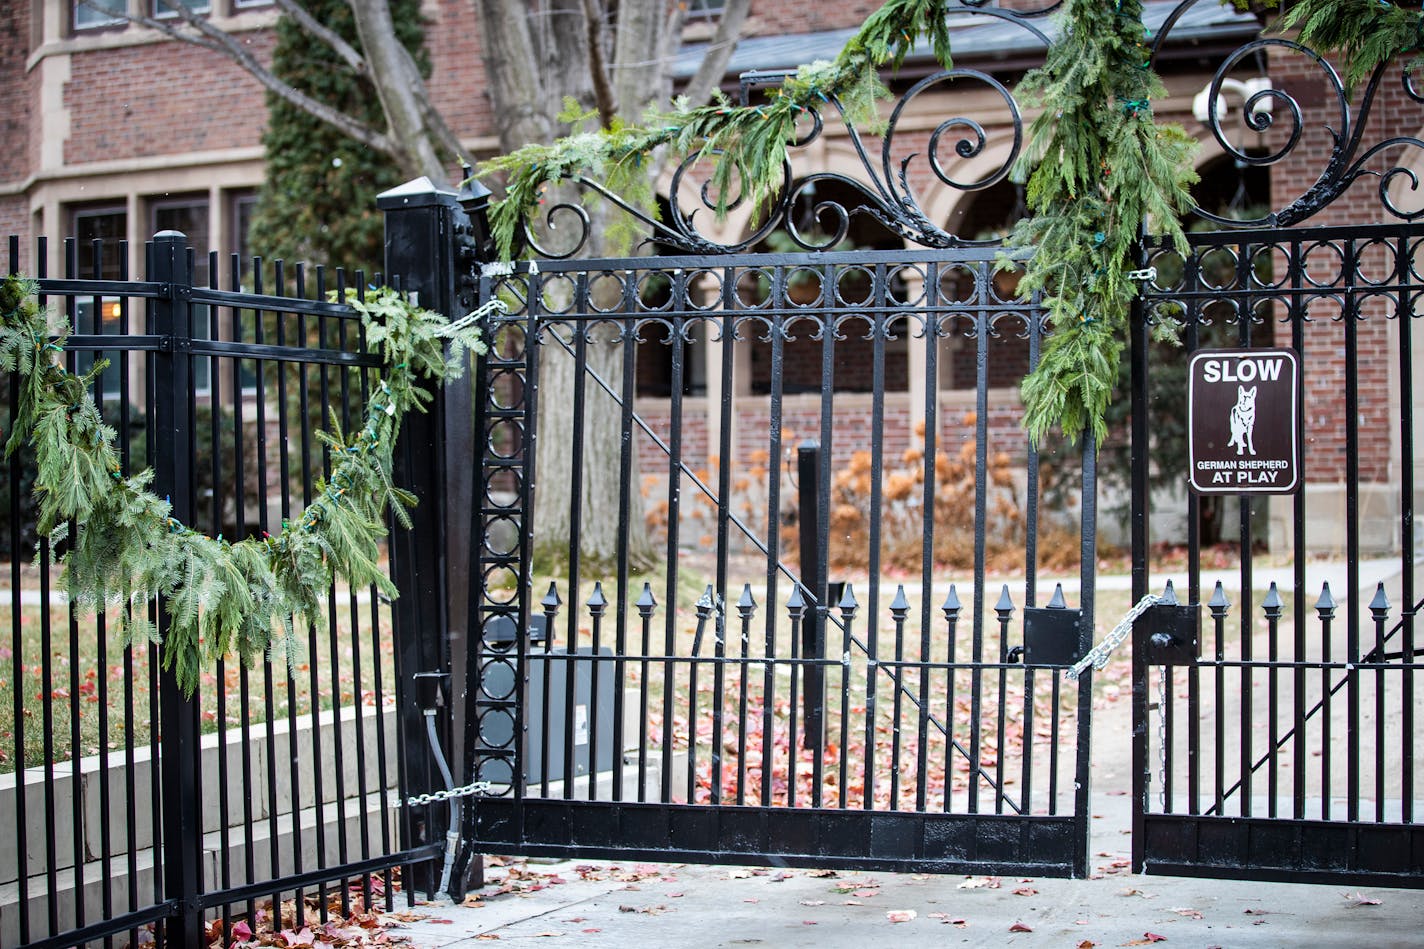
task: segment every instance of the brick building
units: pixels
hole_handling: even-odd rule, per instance
[[[68,0],[14,0],[0,14],[0,136],[11,145],[0,167],[0,233],[21,236],[20,267],[34,269],[34,235],[128,239],[130,273],[137,273],[142,242],[158,229],[182,229],[197,247],[249,256],[246,228],[263,172],[264,97],[258,83],[220,54],[175,41]],[[1331,119],[1309,117],[1299,145],[1265,172],[1238,168],[1192,110],[1222,61],[1259,32],[1252,17],[1203,1],[1176,23],[1157,61],[1170,95],[1154,105],[1157,115],[1179,121],[1202,141],[1200,204],[1285,206],[1308,189],[1328,162],[1332,141],[1321,125]],[[982,146],[955,153],[941,143],[942,171],[956,182],[978,182],[994,176],[1012,150],[1011,111],[1002,92],[1042,58],[1042,41],[1002,21],[979,17],[956,33],[956,64],[983,74],[931,87],[906,104],[897,129],[896,154],[925,153],[948,116],[962,117],[945,138],[970,137],[971,122],[985,131]],[[1346,425],[1358,425],[1363,480],[1388,483],[1399,451],[1399,359],[1391,358],[1398,321],[1376,319],[1360,325],[1361,417],[1346,421],[1338,407],[1307,415],[1311,488],[1334,505],[1344,496],[1332,486],[1343,477]],[[433,100],[472,153],[487,154],[497,145],[485,86],[475,4],[468,0],[426,0]],[[729,67],[728,89],[743,70],[785,68],[834,54],[877,3],[873,0],[828,4],[754,0],[746,31]],[[951,232],[971,239],[1000,233],[1015,214],[1018,195],[1007,179],[978,190],[943,186],[924,160],[910,165],[911,180],[928,218]],[[1286,91],[1305,108],[1331,110],[1334,96],[1324,73],[1308,59],[1278,46],[1234,63],[1231,77]],[[887,376],[887,451],[909,448],[923,404],[924,341],[903,337],[891,347]],[[685,376],[688,449],[710,457],[717,440],[716,392],[722,347],[708,347]],[[949,444],[963,437],[962,420],[974,397],[973,354],[961,340],[942,340],[939,354],[942,426]],[[276,10],[268,0],[183,0],[235,35],[260,59],[270,54]],[[826,133],[797,156],[797,172],[832,171],[862,182],[868,178],[853,138],[829,121]],[[1017,427],[1016,386],[1026,365],[1026,350],[1009,339],[991,362],[995,429],[1006,434]],[[1382,83],[1366,141],[1418,134],[1419,112],[1403,82]],[[753,342],[736,349],[736,417],[752,430],[763,416],[767,366]],[[1366,180],[1308,223],[1386,221],[1376,189]],[[1290,131],[1283,105],[1270,128],[1258,134],[1241,123],[1239,98],[1225,98],[1235,115],[1222,126],[1238,146],[1257,153],[1279,149]],[[865,366],[852,341],[841,352],[837,380],[842,410],[869,401]],[[662,356],[644,355],[639,360],[640,411],[655,419],[668,392]],[[814,418],[818,376],[788,377],[788,412]],[[1328,367],[1308,375],[1308,404],[1336,406],[1339,377]],[[690,75],[709,21],[692,17],[676,73]],[[861,246],[901,247],[895,235],[864,221],[851,234]],[[894,83],[898,94],[932,72],[932,63],[912,57]],[[730,242],[746,232],[747,217],[734,214],[708,236]],[[1338,352],[1325,319],[1310,330],[1322,339],[1313,352]],[[1157,0],[1148,4],[1148,24],[1162,24],[1174,4]],[[1407,207],[1408,177],[1399,174],[1384,185]],[[58,273],[63,249],[52,240],[47,267]],[[103,260],[106,275],[119,272],[116,252]],[[137,12],[143,5],[161,0],[120,0]],[[697,11],[716,9],[716,0],[699,0]],[[1390,524],[1394,511],[1380,510],[1381,524]]]

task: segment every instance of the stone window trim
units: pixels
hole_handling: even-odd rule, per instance
[[[26,60],[26,71],[32,70],[46,57],[104,49],[139,46],[165,42],[176,42],[158,31],[121,19],[88,26],[75,26],[75,14],[80,0],[71,0],[66,4],[43,7],[44,13],[36,24],[35,44]],[[230,33],[241,33],[272,28],[279,17],[279,10],[271,0],[206,0],[208,8],[204,13],[219,27]],[[133,13],[157,10],[157,0],[124,0],[124,8]]]

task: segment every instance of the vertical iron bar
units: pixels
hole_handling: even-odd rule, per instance
[[[1412,301],[1407,289],[1412,262],[1407,238],[1401,236],[1395,248],[1396,271],[1395,278],[1401,287],[1396,303],[1396,323],[1399,329],[1400,431],[1400,455],[1402,646],[1402,716],[1400,726],[1401,822],[1408,824],[1414,822],[1414,768],[1415,746],[1414,724],[1415,604],[1414,444],[1413,423],[1414,392],[1412,378]]]
[[[250,699],[251,685],[247,663],[239,663],[239,694],[243,803],[244,882],[250,884],[256,881],[256,857],[254,801],[260,792],[254,785],[251,727],[252,712]],[[246,489],[247,467],[245,450],[243,404],[241,377],[243,361],[235,359],[232,395],[233,411],[234,508],[239,540],[247,537]],[[233,253],[229,263],[229,289],[237,293],[242,289],[240,257]],[[241,321],[242,309],[232,306],[229,313],[231,339],[240,343],[244,337]],[[249,899],[247,906],[248,919],[255,918],[255,899]]]
[[[1294,770],[1293,816],[1297,821],[1306,818],[1306,783],[1309,759],[1306,743],[1306,712],[1307,616],[1305,510],[1306,502],[1305,491],[1309,459],[1306,452],[1305,379],[1305,305],[1301,294],[1293,292],[1287,305],[1291,331],[1291,344],[1300,361],[1295,382],[1295,455],[1298,467],[1297,486],[1292,497],[1293,587],[1294,591],[1293,616],[1295,677],[1293,711],[1294,749]],[[1322,759],[1329,760],[1329,713],[1322,720],[1323,738],[1321,748]],[[1303,281],[1303,267],[1289,266],[1289,257],[1287,264],[1292,289],[1299,289]],[[1400,319],[1402,338],[1407,340],[1409,329],[1402,326],[1408,320]],[[1321,807],[1328,811],[1328,794],[1322,794]],[[1327,670],[1325,695],[1328,702],[1329,687]],[[1404,392],[1408,391],[1408,377],[1403,377]],[[1328,641],[1322,644],[1327,656],[1330,649]],[[1412,504],[1412,493],[1405,495],[1406,503]],[[1403,456],[1408,459],[1412,452],[1406,451]],[[1405,479],[1413,477],[1411,468]]]
[[[771,344],[767,474],[766,542],[768,551],[766,565],[766,611],[763,709],[761,806],[771,806],[773,795],[771,780],[776,754],[774,707],[775,672],[778,657],[777,638],[777,615],[780,548],[782,455],[782,406],[784,355],[784,316],[775,315],[768,330]],[[788,739],[788,773],[794,772],[795,750],[794,721]],[[734,301],[732,272],[730,268],[723,276],[724,291]],[[791,700],[791,714],[794,715],[795,696]]]
[[[85,857],[82,794],[78,792],[82,785],[82,756],[79,696],[80,656],[78,611],[71,600],[66,607],[69,637],[68,646],[68,677],[70,769],[70,821],[72,829],[73,867],[73,885],[76,895],[85,893]],[[78,278],[77,242],[70,237],[64,241],[66,278]],[[64,300],[68,327],[75,332],[82,331],[77,319],[77,300],[71,295]],[[76,928],[84,927],[86,920],[84,899],[76,899],[74,905],[74,923]],[[99,300],[91,303],[94,332],[101,332]],[[70,373],[78,371],[77,359],[73,353],[66,353]],[[96,353],[88,356],[86,361],[92,366],[101,355]],[[46,693],[46,700],[54,700],[56,694]],[[53,762],[46,762],[50,769],[54,770]],[[71,530],[78,528],[71,522]]]
[[[225,659],[219,659],[216,671],[216,701],[219,798],[218,826],[219,836],[219,884],[224,891],[232,886],[232,858],[230,832],[230,770],[228,757],[227,666]],[[209,447],[212,457],[211,477],[212,483],[211,532],[222,537],[222,510],[225,494],[223,482],[222,433],[220,422],[222,395],[219,358],[214,355],[209,357]],[[220,289],[221,278],[217,251],[209,251],[207,271],[209,289]],[[211,305],[206,308],[208,317],[207,333],[209,339],[219,339],[219,308]],[[231,944],[231,904],[224,903],[221,909],[223,944]]]
[[[824,725],[826,692],[825,679],[827,670],[824,661],[831,606],[828,586],[830,498],[833,461],[834,382],[835,374],[835,343],[838,332],[836,317],[832,314],[822,316],[821,377],[819,440],[820,453],[817,459],[816,524],[816,577],[819,584],[812,589],[815,597],[816,650],[808,670],[816,669],[818,681],[814,696],[822,724],[813,752],[812,771],[812,806],[821,806],[823,802],[823,771],[825,754]],[[836,287],[835,267],[828,265],[823,270],[823,287]],[[879,474],[872,471],[872,480],[878,480]],[[844,756],[844,742],[838,752]],[[872,518],[879,517],[878,512],[872,511]],[[844,782],[840,788],[843,799]],[[842,730],[847,726],[843,719]]]
[[[618,534],[615,556],[616,573],[615,614],[615,657],[613,711],[613,756],[612,797],[614,801],[624,801],[623,774],[623,753],[627,745],[624,729],[624,717],[627,668],[625,658],[627,650],[630,557],[629,542],[634,458],[637,447],[633,438],[633,406],[636,395],[636,320],[630,316],[623,320],[619,344],[622,348],[619,455],[619,498],[618,523],[625,526]],[[636,288],[630,279],[624,289],[624,311],[631,314],[636,308]],[[637,719],[640,736],[647,735],[646,714]],[[638,692],[646,694],[646,675],[638,679]],[[644,757],[640,754],[639,801],[643,800],[641,779]]]
[[[951,584],[945,601],[940,608],[943,613],[947,629],[946,657],[945,744],[943,783],[944,784],[943,811],[949,814],[953,805],[953,776],[955,767],[957,710],[955,696],[959,666],[957,662],[957,628],[961,606],[955,585]]]
[[[930,742],[928,727],[930,712],[930,693],[934,678],[932,640],[934,614],[933,591],[934,556],[934,513],[932,504],[926,504],[922,514],[920,634],[921,685],[918,730],[917,810],[924,811],[928,805],[927,787],[929,776]],[[936,265],[928,264],[924,285],[922,336],[925,349],[923,464],[924,498],[933,499],[937,493],[938,376],[939,322],[942,316],[938,309],[939,272]],[[952,640],[945,671],[949,696],[944,720],[946,756],[946,768],[944,790],[946,807],[950,796],[949,779],[949,761],[952,753],[954,720],[952,702],[954,674]],[[906,332],[913,334],[914,316],[905,318]]]
[[[888,317],[880,311],[873,317],[871,325],[872,355],[871,481],[868,565],[869,583],[866,630],[865,741],[863,771],[864,808],[873,809],[877,762],[876,731],[880,665],[879,660],[880,591],[884,460],[884,431],[885,343],[889,331]],[[893,810],[898,806],[900,749],[901,685],[904,669],[897,665],[888,678],[894,693],[894,712],[890,768],[891,780],[890,805]],[[874,304],[881,309],[885,306],[887,276],[883,264],[877,264],[874,274]],[[903,616],[896,630],[896,661],[902,660]],[[933,494],[925,494],[925,509],[933,508]],[[847,677],[842,683],[843,693],[849,689],[848,670],[844,670]],[[841,756],[844,763],[847,749],[842,741]],[[847,789],[842,781],[841,791],[843,798]]]
[[[978,799],[982,760],[981,747],[982,717],[982,664],[984,660],[984,611],[986,603],[985,574],[987,491],[986,456],[987,452],[988,318],[983,307],[987,297],[987,268],[981,265],[976,275],[976,300],[980,308],[973,316],[976,351],[974,552],[974,594],[972,602],[973,640],[971,688],[971,721],[969,813],[979,813]]]
[[[1357,601],[1360,589],[1359,564],[1359,497],[1358,421],[1359,417],[1357,300],[1353,285],[1353,278],[1349,278],[1343,294],[1342,308],[1345,350],[1345,427],[1346,443],[1345,462],[1346,494],[1347,568],[1346,612],[1348,672],[1347,715],[1347,818],[1351,823],[1359,820],[1360,723],[1359,662],[1360,616]],[[1358,265],[1354,241],[1346,241],[1343,274],[1355,275]],[[1243,785],[1243,793],[1250,790]]]
[[[24,690],[19,686],[24,680],[26,650],[22,631],[21,534],[22,460],[20,452],[14,452],[8,458],[9,498],[10,596],[12,709],[15,787],[15,829],[18,903],[17,907],[19,940],[24,944],[30,941],[29,903],[28,792],[26,783],[27,763],[25,740]],[[131,760],[133,715],[131,711],[132,675],[125,675],[127,710],[124,720],[126,747]],[[11,372],[9,376],[8,418],[14,419],[19,401],[19,374]],[[17,274],[19,269],[19,237],[9,236],[8,274]],[[133,767],[126,768],[126,801],[131,813],[133,808]],[[132,839],[134,821],[129,819],[129,851],[131,861],[137,850]],[[130,886],[131,899],[136,897],[135,888]],[[128,663],[131,650],[125,650],[125,659]]]
[[[682,452],[682,430],[679,422],[683,407],[683,349],[678,343],[682,337],[683,318],[676,315],[672,321],[671,358],[671,387],[668,473],[667,576],[665,592],[666,608],[663,673],[663,711],[661,781],[661,803],[671,803],[673,742],[673,718],[676,681],[676,665],[674,659],[676,653],[678,556],[680,536],[680,500]],[[689,758],[696,735],[689,734]]]
[[[1085,433],[1082,450],[1081,537],[1081,577],[1079,643],[1080,655],[1086,655],[1091,648],[1095,619],[1097,478],[1096,473],[1096,445]],[[1088,827],[1090,816],[1090,743],[1092,710],[1091,674],[1079,680],[1078,697],[1077,769],[1075,779],[1075,820],[1079,823],[1075,837],[1075,874],[1086,875],[1088,862]]]
[[[574,789],[574,768],[576,692],[579,612],[577,608],[581,579],[581,557],[580,542],[583,512],[583,468],[586,400],[586,382],[590,325],[576,321],[573,328],[575,345],[571,434],[571,479],[569,509],[569,547],[568,554],[570,607],[568,611],[566,647],[564,659],[563,750],[562,796],[566,800],[572,800]],[[576,282],[576,306],[589,307],[589,290],[587,273],[580,273]],[[679,421],[675,417],[672,423],[676,427]]]
[[[1239,500],[1239,536],[1238,551],[1240,559],[1241,621],[1240,631],[1241,639],[1240,701],[1242,714],[1240,726],[1240,813],[1244,818],[1252,815],[1251,789],[1253,774],[1253,731],[1254,727],[1253,662],[1253,620],[1251,606],[1253,598],[1253,563],[1251,511],[1250,499],[1242,496]],[[1252,321],[1249,309],[1243,305],[1237,314],[1238,328],[1238,346],[1245,348],[1252,345]],[[1242,283],[1243,264],[1238,260],[1237,285]]]

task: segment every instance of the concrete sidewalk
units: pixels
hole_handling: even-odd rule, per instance
[[[424,949],[471,949],[484,945],[612,947],[846,947],[993,946],[1118,947],[1165,943],[1168,947],[1253,946],[1424,947],[1424,890],[1243,882],[1131,875],[1127,868],[1126,797],[1100,802],[1108,812],[1095,817],[1091,880],[1064,880],[762,869],[598,862],[524,863],[490,867],[488,886],[466,906],[427,904],[401,915],[396,931]]]

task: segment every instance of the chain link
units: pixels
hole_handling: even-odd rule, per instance
[[[494,787],[490,781],[476,781],[460,787],[412,796],[405,799],[402,805],[408,807],[425,805],[448,800],[454,798],[460,798],[487,793]]]
[[[1143,597],[1126,613],[1124,617],[1104,638],[1066,672],[1066,677],[1071,680],[1075,680],[1090,666],[1096,670],[1104,669],[1111,654],[1130,634],[1134,622],[1150,608],[1162,600],[1157,594],[1148,594]]]
[[[1159,776],[1158,798],[1162,813],[1166,812],[1167,758],[1166,735],[1166,724],[1168,693],[1167,682],[1169,670],[1166,665],[1158,666],[1158,692],[1157,717]]]

